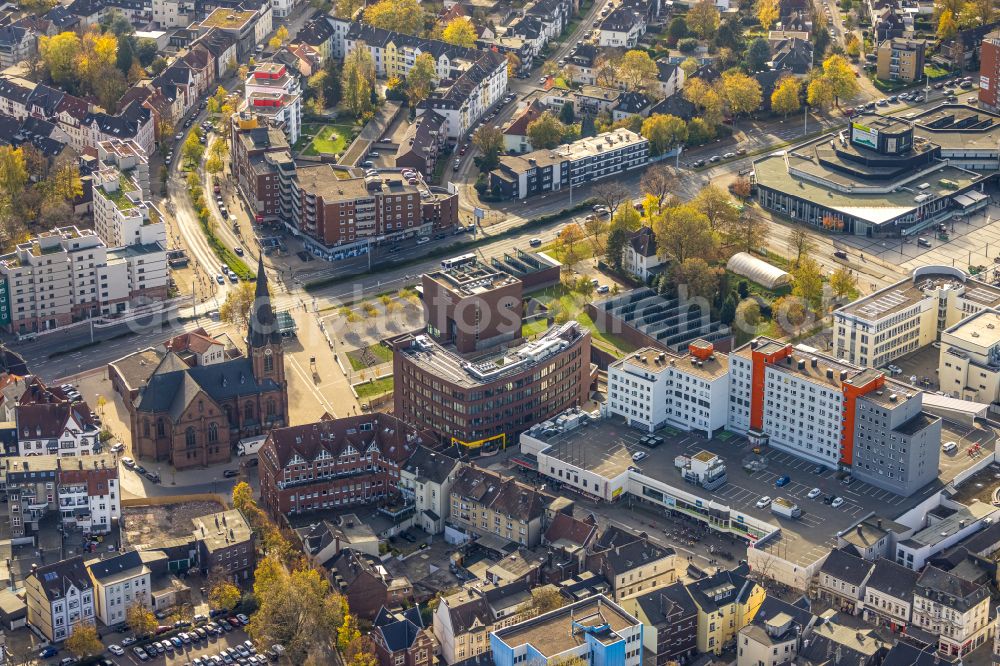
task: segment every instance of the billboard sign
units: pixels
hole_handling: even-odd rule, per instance
[[[876,149],[878,144],[878,132],[860,123],[855,123],[852,123],[852,142],[856,144],[865,146],[872,149]]]

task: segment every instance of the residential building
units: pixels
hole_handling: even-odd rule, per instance
[[[564,513],[557,513],[552,518],[542,538],[542,545],[548,548],[553,555],[552,559],[543,575],[546,582],[562,582],[579,575],[583,571],[586,564],[586,555],[597,538],[598,530],[595,517],[591,515],[583,519],[578,519]]]
[[[164,342],[162,348],[164,353],[173,353],[190,366],[195,367],[202,367],[223,362],[228,359],[226,351],[228,336],[211,337],[203,327],[180,334]]]
[[[569,604],[559,609],[542,614],[505,628],[492,631],[489,637],[494,664],[498,666],[512,666],[528,659],[542,666],[551,666],[565,659],[578,658],[593,659],[594,663],[618,663],[627,666],[639,666],[642,662],[643,624],[608,598],[601,595]]]
[[[628,273],[635,276],[644,282],[648,282],[650,278],[660,273],[667,266],[667,260],[661,258],[656,246],[656,236],[651,228],[645,226],[634,232],[622,248],[622,268]]]
[[[444,530],[444,524],[450,514],[450,499],[451,489],[459,469],[459,462],[445,453],[432,450],[423,445],[418,445],[400,469],[398,487],[403,499],[414,503],[415,523],[431,534],[441,534]]]
[[[877,49],[877,76],[884,81],[898,81],[911,82],[921,80],[924,76],[924,60],[925,42],[921,40],[916,40],[897,38],[891,38],[881,42]]]
[[[24,580],[25,596],[27,607],[27,621],[46,641],[61,642],[70,636],[78,624],[95,622],[94,588],[81,555],[42,566],[33,570]]]
[[[981,42],[979,87],[978,96],[979,105],[995,111],[1000,109],[1000,97],[998,91],[1000,87],[1000,32],[988,34]]]
[[[85,402],[74,402],[43,387],[39,384],[31,384],[14,408],[14,416],[17,429],[18,446],[17,455],[23,456],[44,455],[57,455],[67,457],[90,455],[100,451],[99,439],[100,429],[90,408]]]
[[[739,631],[737,639],[737,666],[779,666],[794,662],[803,644],[807,644],[809,634],[818,618],[805,608],[769,596],[763,602],[753,620]]]
[[[442,597],[433,616],[433,633],[440,646],[442,661],[450,666],[490,654],[490,633],[514,624],[520,616],[516,611],[506,612],[506,604],[495,602],[508,596],[511,590],[516,591],[519,599],[527,588],[522,582],[517,584],[483,589],[477,586],[467,586],[455,593]]]
[[[237,441],[246,437],[259,437],[271,429],[286,425],[288,411],[282,340],[275,314],[271,306],[268,282],[261,257],[258,267],[253,310],[250,317],[246,356],[205,366],[189,367],[177,354],[167,353],[136,398],[126,404],[129,412],[133,452],[137,457],[170,462],[177,470],[228,461]]]
[[[303,550],[311,562],[318,566],[333,559],[335,555],[346,549],[373,556],[379,556],[379,539],[372,528],[353,514],[341,514],[335,522],[325,520],[295,529],[303,545]]]
[[[434,433],[444,442],[471,448],[499,448],[513,442],[518,434],[535,424],[587,401],[592,381],[590,358],[590,333],[574,321],[553,327],[533,341],[475,357],[473,362],[432,340],[430,336],[406,334],[389,339],[394,351],[393,370],[399,390],[394,393],[394,414],[408,423]],[[513,310],[483,313],[484,319],[510,316]]]
[[[10,332],[23,333],[52,329],[89,318],[124,313],[134,306],[160,301],[167,296],[167,265],[165,248],[158,243],[109,248],[93,230],[64,227],[43,233],[17,245],[14,252],[0,256],[0,282],[5,283],[10,312],[9,320],[4,324],[0,319],[0,325]]]
[[[853,476],[906,497],[937,477],[937,461],[940,455],[941,420],[922,411],[922,392],[888,378],[880,371],[861,368],[825,355],[810,347],[794,346],[759,337],[729,355],[730,381],[729,429],[748,434],[753,443],[764,443],[827,467],[849,466]]]
[[[405,576],[393,576],[378,558],[351,550],[347,548],[336,555],[322,566],[327,570],[332,590],[342,594],[347,600],[353,614],[365,620],[373,620],[382,607],[397,608],[404,604],[412,604],[414,591],[411,583]]]
[[[887,625],[894,631],[904,631],[911,623],[914,594],[919,574],[914,571],[885,558],[878,558],[866,584],[864,599],[862,604],[863,618],[866,622],[879,626]]]
[[[238,509],[231,509],[191,519],[194,526],[194,537],[198,546],[198,561],[199,567],[204,575],[227,580],[241,586],[246,586],[256,568],[256,558],[255,537],[247,519]]]
[[[740,630],[752,621],[763,603],[766,595],[765,589],[749,579],[749,566],[742,565],[732,570],[719,570],[712,575],[687,585],[688,590],[698,609],[698,624],[697,647],[699,652],[720,654],[724,648],[734,642]]]
[[[851,554],[847,549],[833,549],[819,571],[817,580],[819,595],[834,608],[853,615],[860,614],[861,604],[865,597],[865,586],[875,567],[874,563]]]
[[[879,638],[871,628],[862,628],[837,622],[833,611],[828,611],[814,627],[807,646],[804,642],[799,652],[799,658],[804,663],[829,663],[832,655],[840,663],[862,666],[879,666],[883,664],[890,647],[888,643]],[[909,665],[913,662],[903,662]]]
[[[295,35],[293,43],[306,45],[313,49],[320,55],[321,61],[325,63],[329,59],[333,58],[334,28],[327,14],[317,11],[313,16]]]
[[[263,2],[257,8],[247,9],[231,7],[218,7],[192,27],[200,34],[216,29],[229,35],[235,39],[237,60],[242,62],[247,60],[258,44],[263,44],[265,38],[273,31],[273,11],[271,3]]]
[[[426,99],[419,104],[420,108],[434,111],[445,118],[448,137],[456,140],[468,134],[471,130],[491,109],[496,107],[507,93],[508,85],[507,58],[499,52],[488,50],[480,55],[471,66],[454,79],[450,86],[436,90]]]
[[[0,68],[9,68],[25,60],[36,52],[37,36],[33,29],[15,23],[0,27]]]
[[[686,77],[683,69],[676,63],[671,62],[665,58],[660,58],[656,60],[657,72],[657,80],[652,89],[658,98],[663,99],[667,98],[682,90]]]
[[[285,65],[275,62],[258,63],[248,74],[244,84],[244,100],[242,109],[267,119],[268,123],[280,127],[284,132],[289,144],[295,144],[300,134],[302,110],[302,92],[299,77],[288,70]]]
[[[618,98],[616,103],[612,109],[612,118],[616,121],[623,120],[634,116],[647,117],[650,113],[652,107],[656,101],[653,97],[644,93],[636,91],[622,93]]]
[[[433,633],[424,627],[419,604],[403,611],[391,611],[384,607],[380,609],[374,620],[371,636],[375,646],[375,654],[379,661],[380,666],[428,666],[433,660],[435,644]]]
[[[37,535],[40,521],[51,512],[59,512],[61,523],[97,534],[103,534],[110,531],[121,514],[121,501],[117,466],[114,456],[105,453],[71,458],[66,458],[56,455],[39,455],[3,458],[0,467],[0,487],[4,487],[6,499],[4,514],[0,517],[7,522],[12,539],[34,539]]]
[[[991,638],[995,628],[989,613],[989,591],[985,586],[971,583],[930,565],[921,574],[916,585],[913,606],[913,625],[938,636],[938,651],[947,656],[963,657]]]
[[[697,648],[698,609],[683,583],[677,582],[667,586],[625,598],[620,602],[623,609],[643,623],[643,646],[650,654],[655,656],[654,666],[669,666],[694,655]]]
[[[606,411],[610,414],[623,416],[628,424],[653,432],[668,424],[686,431],[695,431],[711,436],[726,426],[726,408],[729,398],[729,378],[728,355],[716,354],[711,343],[701,340],[691,342],[686,355],[662,351],[658,348],[646,347],[610,364],[608,370]]]
[[[152,202],[146,199],[150,192],[148,161],[145,154],[134,140],[122,141],[104,141],[98,144],[98,157],[101,167],[92,174],[93,186],[94,225],[97,233],[109,247],[162,244],[166,248],[166,232],[164,218]]]
[[[628,49],[636,47],[640,38],[645,34],[647,26],[645,15],[633,7],[631,3],[624,3],[612,10],[610,14],[602,20],[597,29],[597,45],[602,48],[619,48]]]
[[[533,99],[527,105],[517,110],[512,118],[502,127],[505,153],[522,153],[531,152],[533,148],[527,133],[527,127],[545,112],[545,108],[540,101]]]
[[[538,150],[518,156],[509,155],[501,156],[499,167],[490,172],[490,187],[492,191],[506,198],[524,199],[537,194],[575,187],[644,166],[648,161],[648,140],[629,130],[622,128],[591,137],[584,138],[551,150]]]
[[[416,122],[409,125],[396,151],[395,164],[396,168],[412,168],[427,178],[431,177],[435,169],[437,162],[447,143],[446,118],[434,111],[426,111],[418,117]]]
[[[401,467],[418,448],[423,440],[417,431],[395,416],[381,414],[362,415],[273,429],[258,454],[262,505],[274,516],[293,514],[381,501],[397,495]]]
[[[773,70],[778,71],[784,70],[798,76],[806,75],[812,69],[813,61],[813,51],[812,44],[808,38],[791,37],[771,42],[772,46],[772,58],[768,66]]]
[[[126,622],[126,615],[129,607],[138,604],[148,608],[152,608],[150,568],[144,563],[138,551],[133,550],[107,559],[97,559],[87,563],[87,569],[93,585],[97,618],[107,626],[112,626]]]
[[[539,544],[548,520],[549,513],[559,502],[556,496],[495,472],[469,465],[461,467],[452,486],[449,525],[455,527],[446,527],[446,540],[450,529],[463,530],[469,536],[495,535],[508,541],[531,548]]]
[[[970,315],[956,324],[941,331],[938,373],[937,379],[941,390],[950,396],[981,403],[1000,403],[1000,313],[999,309],[989,308]]]
[[[592,547],[587,557],[587,569],[604,576],[611,585],[614,600],[620,603],[626,598],[673,584],[678,580],[680,561],[674,548],[658,546],[643,534],[636,534],[609,526]]]

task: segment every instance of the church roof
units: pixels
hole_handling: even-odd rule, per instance
[[[279,327],[271,304],[266,275],[263,263],[263,254],[259,259],[256,287],[249,328],[249,346],[253,348],[265,346],[269,344],[280,344],[281,338]]]
[[[203,391],[212,399],[219,402],[242,396],[277,390],[279,386],[270,378],[258,383],[254,375],[251,361],[245,357],[206,366],[188,367],[178,370],[154,374],[138,399],[137,410],[143,412],[168,412],[174,420],[181,414],[196,396],[199,391]]]

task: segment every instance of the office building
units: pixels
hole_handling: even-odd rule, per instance
[[[14,252],[0,256],[0,302],[7,306],[7,317],[0,308],[0,326],[9,332],[24,333],[53,329],[73,322],[105,315],[123,314],[135,306],[161,301],[167,297],[167,264],[165,248],[158,243],[111,248],[92,230],[63,226],[38,235],[16,246]]]
[[[726,426],[726,408],[729,398],[729,378],[728,355],[716,354],[711,343],[699,340],[691,343],[685,356],[649,347],[641,349],[609,365],[608,370],[606,410],[609,414],[623,416],[628,424],[653,432],[667,425],[712,436],[717,431]]]
[[[973,278],[958,268],[930,265],[914,269],[912,276],[854,301],[834,311],[832,348],[835,355],[849,363],[867,367],[884,367],[902,356],[942,339],[947,329],[955,329],[960,337],[951,336],[951,345],[962,350],[976,327],[963,330],[959,325],[967,318],[988,309],[1000,308],[1000,288]],[[961,372],[954,372],[950,382],[940,381],[941,389],[949,393],[963,390],[969,382]],[[968,351],[980,354],[987,350],[974,348]],[[983,391],[988,396],[990,391],[988,385]],[[990,323],[987,317],[979,323]],[[977,387],[979,382],[971,382],[972,387]],[[942,344],[942,360],[946,357]],[[960,380],[956,386],[954,379]]]
[[[549,150],[538,150],[520,155],[501,155],[499,167],[489,173],[489,184],[492,192],[505,198],[523,199],[538,194],[578,187],[586,183],[621,174],[627,171],[645,166],[648,161],[648,140],[632,131],[622,128],[580,140]]]
[[[489,637],[495,666],[513,666],[524,661],[543,666],[553,666],[563,660],[571,658],[582,658],[596,664],[618,664],[624,666],[639,666],[642,661],[643,625],[639,620],[625,612],[621,607],[602,595],[598,595],[565,606],[502,629],[491,632]]]
[[[444,442],[471,448],[500,448],[515,441],[516,435],[535,424],[588,401],[593,379],[590,360],[590,333],[574,320],[553,327],[534,341],[473,356],[464,356],[424,335],[405,334],[389,340],[393,350],[393,370],[397,388],[394,394],[394,413],[405,422],[434,433]]]
[[[801,345],[797,347],[760,337],[729,354],[730,380],[729,429],[746,434],[753,444],[767,444],[829,468],[850,468],[852,476],[905,497],[937,478],[937,465],[940,454],[941,420],[922,411],[922,391],[888,378],[880,371],[860,368]]]
[[[981,403],[1000,403],[1000,309],[989,308],[971,315],[957,324],[942,331],[940,337],[940,357],[937,377],[940,390],[950,396]]]
[[[925,42],[921,40],[891,38],[882,41],[877,48],[877,76],[883,81],[897,81],[910,82],[922,80],[924,76],[924,62]]]
[[[86,623],[95,624],[94,588],[81,555],[57,562],[41,566],[32,571],[24,580],[25,600],[27,607],[27,621],[46,641],[61,642],[70,636],[77,625]]]
[[[285,64],[277,62],[264,62],[258,64],[248,74],[244,84],[244,101],[241,109],[266,119],[269,124],[281,128],[284,132],[289,144],[295,144],[300,134],[302,110],[302,91],[298,74],[289,71]]]
[[[988,35],[982,40],[980,54],[980,69],[978,99],[979,105],[995,111],[1000,110],[1000,94],[997,89],[1000,85],[1000,31]]]
[[[166,248],[166,232],[164,218],[158,209],[146,198],[150,195],[149,168],[146,154],[134,140],[120,141],[103,141],[97,145],[100,168],[92,174],[93,182],[94,229],[108,247],[161,244]]]

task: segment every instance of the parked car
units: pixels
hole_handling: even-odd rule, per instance
[[[784,475],[780,477],[775,481],[775,487],[782,487],[789,484],[791,480],[788,475]]]
[[[238,476],[239,474],[238,470],[230,469],[226,469],[223,473],[224,478],[232,478]]]
[[[59,648],[55,646],[50,645],[42,649],[39,653],[39,658],[44,659],[50,658],[55,655],[59,652]]]
[[[136,657],[142,662],[149,661],[150,657],[142,648],[137,646],[132,649]]]
[[[120,642],[123,647],[127,647],[137,642],[136,638],[132,636],[124,638]]]
[[[427,236],[423,236],[423,237],[418,238],[416,242],[417,245],[422,245],[430,242],[431,238]]]
[[[830,507],[837,508],[844,504],[844,498],[837,495],[831,502]]]
[[[814,499],[820,496],[822,493],[821,489],[817,487],[810,490],[807,496],[810,499]]]
[[[225,284],[225,277],[221,274],[217,274],[215,279],[217,283],[221,285]]]
[[[755,507],[763,509],[770,505],[772,499],[768,496],[763,496],[756,502]]]
[[[123,457],[122,462],[123,466],[130,469],[134,467],[135,463],[133,459],[129,457]]]
[[[942,452],[946,453],[950,453],[954,451],[958,448],[957,442],[953,441],[949,441],[942,445]]]
[[[116,644],[112,644],[108,646],[108,651],[117,656],[122,656],[125,654],[125,650],[120,646]]]
[[[723,155],[724,160],[725,159],[731,159],[737,156],[734,152],[728,152]]]
[[[647,453],[643,451],[638,451],[632,454],[632,460],[636,462],[640,461],[648,457]]]

